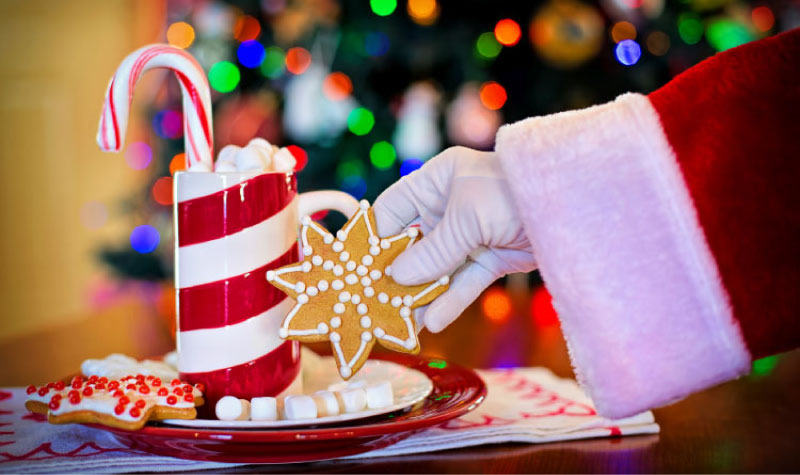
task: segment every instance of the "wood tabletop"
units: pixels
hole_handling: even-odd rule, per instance
[[[800,402],[800,351],[781,354],[773,368],[763,366],[759,372],[696,394],[670,406],[654,410],[655,418],[662,428],[660,434],[530,445],[524,444],[501,444],[426,454],[355,461],[333,461],[277,466],[248,466],[227,470],[231,472],[297,472],[416,473],[649,472],[671,473],[800,472],[800,418],[797,407]],[[422,353],[474,368],[522,366],[546,366],[562,377],[573,377],[560,328],[531,313],[531,292],[525,286],[494,289],[509,297],[511,309],[504,318],[488,318],[480,301],[470,307],[458,321],[439,334],[421,333]],[[118,308],[108,310],[83,324],[56,329],[35,337],[0,343],[0,360],[15,362],[0,369],[0,386],[28,384],[38,368],[48,368],[54,375],[37,375],[36,380],[66,374],[63,368],[75,368],[82,358],[121,351],[140,357],[166,352],[172,343],[165,333],[162,322],[147,305],[128,302]],[[312,345],[316,351],[327,352],[326,344]],[[65,344],[69,337],[77,342],[73,345]]]

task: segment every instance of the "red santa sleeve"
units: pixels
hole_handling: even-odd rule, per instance
[[[528,119],[500,129],[496,148],[517,201],[541,271],[558,312],[578,378],[604,416],[621,417],[677,400],[692,392],[748,373],[752,359],[800,346],[800,127],[800,28],[722,53],[693,67],[650,95],[626,94],[611,103],[587,109]]]

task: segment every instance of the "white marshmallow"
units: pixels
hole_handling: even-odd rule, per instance
[[[216,403],[215,412],[218,419],[230,421],[233,420],[246,420],[249,418],[250,404],[248,401],[237,398],[233,396],[225,396]]]
[[[272,155],[273,165],[275,171],[284,172],[289,172],[293,170],[296,164],[296,159],[287,148],[282,148]]]
[[[318,391],[313,394],[312,398],[316,404],[318,417],[334,416],[339,414],[340,410],[337,399],[334,393],[330,391]]]
[[[393,392],[390,380],[369,385],[364,388],[366,395],[366,401],[368,409],[378,409],[390,406],[394,403]]]
[[[366,391],[362,388],[348,388],[335,392],[336,397],[343,412],[348,413],[353,413],[361,411],[366,407]]]
[[[277,399],[273,397],[256,397],[251,400],[251,419],[255,421],[273,421],[278,419]]]
[[[264,159],[264,155],[255,147],[248,146],[238,150],[234,158],[236,167],[239,172],[252,171],[260,171],[268,169]]]
[[[314,401],[310,396],[304,395],[293,395],[284,397],[284,408],[286,419],[290,420],[316,418],[317,416],[317,407]]]

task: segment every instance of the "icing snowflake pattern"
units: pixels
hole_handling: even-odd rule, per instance
[[[303,257],[302,262],[267,272],[267,280],[295,300],[296,304],[286,316],[279,331],[281,338],[310,342],[330,340],[341,377],[347,380],[361,367],[376,341],[388,349],[408,353],[417,353],[419,348],[412,309],[428,304],[447,289],[450,276],[444,276],[435,281],[415,286],[401,286],[391,279],[391,263],[395,257],[422,237],[418,228],[412,227],[397,235],[381,239],[377,234],[373,213],[367,201],[361,200],[358,212],[334,235],[305,215],[301,221],[300,241]]]

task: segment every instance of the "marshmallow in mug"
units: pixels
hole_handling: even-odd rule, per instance
[[[244,147],[239,147],[235,145],[227,145],[220,150],[215,165],[215,172],[242,172],[251,171],[274,172],[289,172],[293,171],[297,161],[287,148],[280,148],[271,144],[263,138],[254,138]]]

